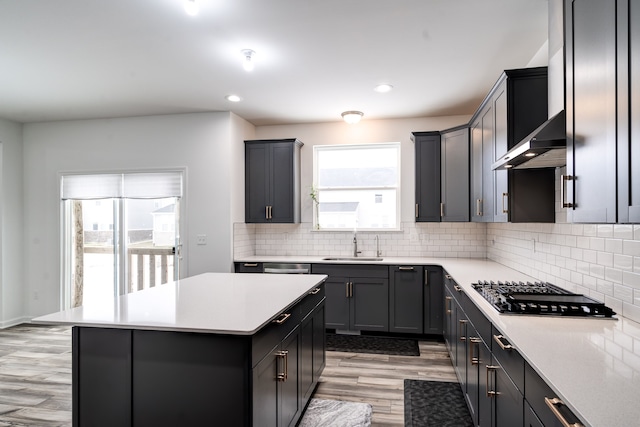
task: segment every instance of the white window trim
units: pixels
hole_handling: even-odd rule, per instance
[[[402,148],[400,142],[386,142],[384,143],[346,144],[334,145],[315,145],[313,148],[313,174],[312,187],[315,191],[319,191],[318,184],[318,155],[318,151],[327,150],[334,150],[373,147],[378,147],[382,148],[387,147],[395,148],[397,151],[397,186],[368,187],[349,187],[349,189],[385,190],[392,189],[396,189],[396,226],[384,228],[357,228],[357,230],[346,228],[318,228],[317,210],[312,199],[312,231],[315,232],[365,232],[393,232],[402,231],[401,216],[401,194],[402,190],[401,185],[401,154]],[[345,187],[324,187],[322,191],[345,190]]]

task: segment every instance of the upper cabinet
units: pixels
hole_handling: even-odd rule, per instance
[[[279,140],[255,140],[245,141],[245,223],[300,223],[300,150],[303,143],[296,139],[281,139]]]
[[[412,136],[415,146],[416,176],[415,217],[417,222],[462,222],[469,221],[469,207],[468,203],[469,185],[469,131],[467,125],[440,132],[413,132]]]
[[[505,70],[470,121],[471,143],[471,188],[470,201],[472,221],[485,222],[555,222],[554,187],[555,172],[553,168],[492,171],[492,164],[547,119],[547,67]]]
[[[595,0],[565,0],[566,103],[567,121],[567,175],[562,177],[563,205],[567,210],[567,219],[572,222],[607,223],[640,223],[640,145],[637,140],[640,133],[640,23],[640,0],[599,1]]]

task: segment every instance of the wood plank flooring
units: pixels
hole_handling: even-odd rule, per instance
[[[25,324],[0,331],[0,427],[18,426],[41,427],[71,427],[71,328],[63,326],[42,326]],[[372,426],[404,426],[404,405],[403,382],[405,378],[441,381],[457,381],[444,343],[435,341],[420,341],[421,356],[397,356],[353,353],[327,352],[327,363],[314,397],[371,403],[373,410]]]
[[[424,380],[458,382],[447,351],[443,341],[419,341],[420,356],[398,356],[374,354],[327,352],[327,363],[314,396],[316,398],[365,402],[371,404],[373,409],[372,426],[404,426],[404,379],[419,379]]]

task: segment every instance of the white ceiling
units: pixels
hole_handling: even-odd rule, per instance
[[[547,40],[547,0],[199,0],[200,14],[194,18],[184,13],[181,0],[0,0],[0,117],[20,122],[116,117],[206,111],[232,111],[255,125],[339,121],[342,110],[363,110],[365,119],[396,118],[472,114],[503,69],[525,67]],[[243,71],[241,49],[256,50],[256,69],[250,73]],[[372,90],[379,83],[391,83],[395,90],[385,95]],[[223,98],[233,92],[244,99],[234,105]]]

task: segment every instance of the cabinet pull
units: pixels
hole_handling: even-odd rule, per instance
[[[467,320],[462,319],[464,320],[459,320],[459,340],[464,342],[465,340],[466,342],[466,330],[465,333],[462,333],[462,327],[466,325],[467,321]]]
[[[350,282],[350,292],[349,294],[351,299],[353,296],[353,282]]]
[[[426,270],[424,272],[424,284],[425,286],[429,286],[429,272],[430,271]]]
[[[265,219],[269,219],[269,206],[265,206]]]
[[[545,402],[552,412],[564,427],[584,427],[583,424],[578,422],[574,423],[569,423],[565,418],[559,411],[558,406],[565,406],[564,402],[560,399],[556,397],[552,398],[544,397]]]
[[[400,270],[403,271],[414,271],[414,267],[410,266],[401,266],[397,268]]]
[[[561,175],[561,189],[560,187],[561,194],[560,198],[561,198],[562,207],[565,208],[571,208],[576,206],[574,205],[576,204],[567,202],[566,197],[566,190],[567,182],[569,181],[573,181],[574,177],[571,175]]]
[[[259,265],[256,263],[244,263],[243,266],[246,267],[256,267]]]
[[[350,282],[345,282],[345,286],[346,298],[349,298],[350,296],[350,291],[349,293],[350,286]]]
[[[289,313],[282,313],[278,319],[273,320],[273,322],[279,325],[281,325],[287,321],[291,316],[291,314]]]
[[[513,349],[512,345],[508,343],[504,344],[502,340],[506,340],[503,335],[493,335],[493,337],[496,342],[500,347],[502,350],[506,350],[508,351]]]
[[[452,276],[448,274],[447,275],[446,273],[445,278],[449,280],[450,279],[452,279]]]
[[[448,296],[446,296],[445,299],[445,310],[446,314],[451,314],[452,311],[451,306],[452,297]]]
[[[440,216],[443,217],[444,217],[444,203],[441,202],[440,205]]]
[[[419,216],[419,206],[416,202],[415,207],[415,217],[418,218]]]
[[[455,291],[460,292],[462,292],[462,290],[459,285],[454,285],[454,287]]]
[[[489,372],[492,371],[496,372],[499,367],[500,366],[490,365],[486,365],[486,391],[487,397],[494,397],[500,394],[500,393],[495,390],[490,390],[489,387]],[[495,377],[494,376],[494,385],[496,381]]]
[[[479,355],[480,351],[480,343],[482,343],[482,340],[477,337],[470,337],[469,340],[470,341],[469,350],[470,363],[473,365],[477,365],[480,363],[480,359]],[[477,357],[474,357],[474,345],[476,345],[478,351],[477,352]]]
[[[311,291],[310,292],[311,295],[315,295],[319,293],[321,289],[321,288],[317,287],[319,288],[316,288]]]
[[[477,199],[476,202],[476,215],[479,216],[483,216],[482,207],[482,201],[481,199]]]
[[[276,362],[276,364],[282,366],[282,372],[277,367],[276,380],[280,382],[284,382],[287,380],[288,360],[287,362],[288,351],[284,350],[285,351],[280,351],[276,352],[277,359],[282,361],[280,364]]]
[[[508,213],[508,193],[502,193],[502,213]],[[505,204],[505,199],[507,200],[507,204]]]
[[[272,206],[269,206],[269,219],[272,219]]]

